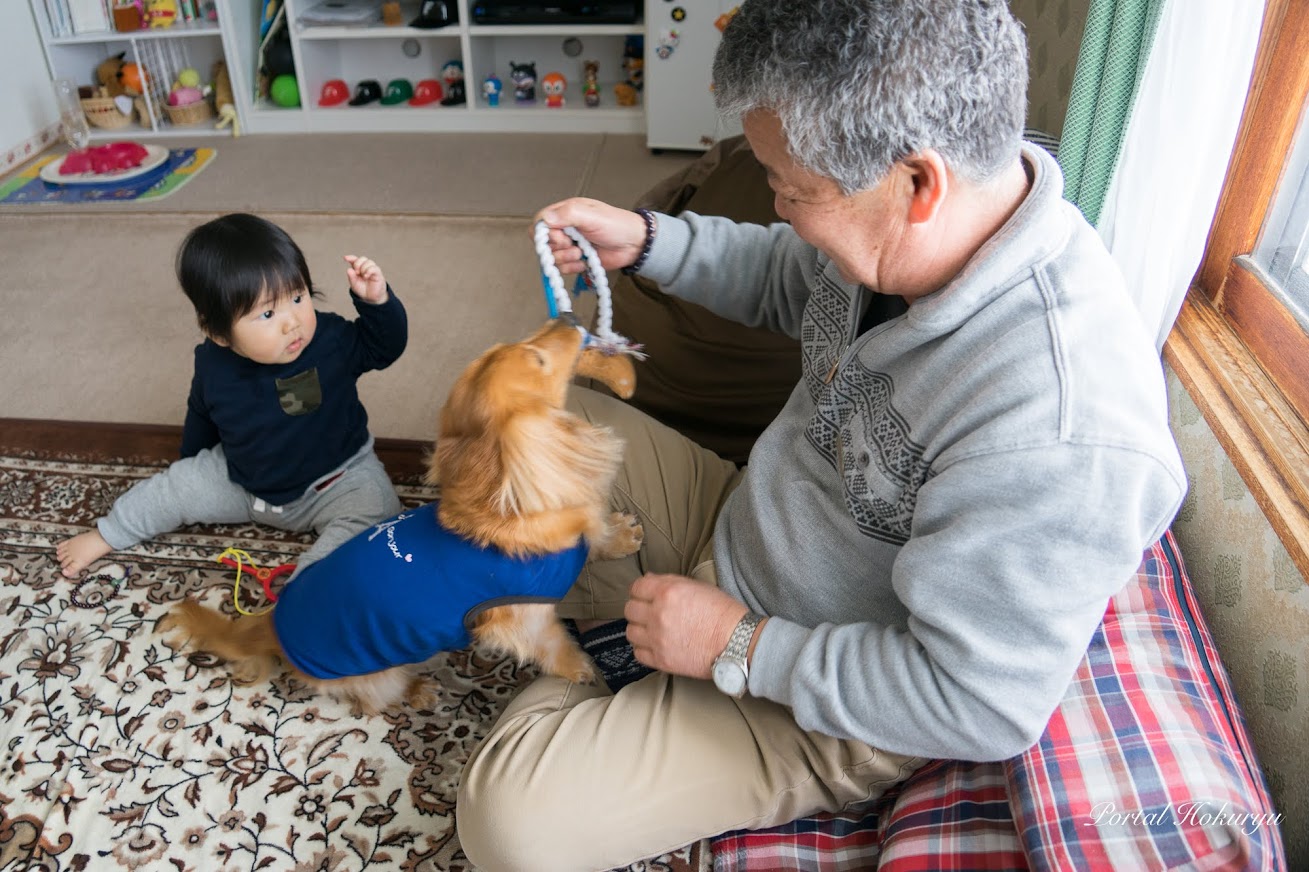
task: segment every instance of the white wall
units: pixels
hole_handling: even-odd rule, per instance
[[[6,47],[5,73],[0,79],[0,157],[9,150],[30,140],[50,125],[58,123],[59,117],[50,83],[50,79],[38,31],[27,0],[0,0],[0,29]]]

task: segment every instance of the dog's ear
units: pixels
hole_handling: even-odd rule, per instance
[[[597,493],[607,492],[622,461],[623,442],[607,428],[594,426],[564,410],[550,409],[545,414],[517,416],[509,422],[500,439],[500,460],[502,464],[501,505],[517,514],[525,515],[593,502]]]

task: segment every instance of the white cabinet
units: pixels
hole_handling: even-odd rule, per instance
[[[318,0],[285,0],[301,105],[287,109],[264,99],[255,101],[248,112],[251,131],[367,132],[470,131],[515,132],[644,132],[644,106],[619,107],[613,87],[626,77],[621,63],[627,37],[644,35],[643,24],[475,24],[470,19],[471,0],[456,0],[459,21],[435,30],[407,26],[419,14],[417,2],[402,2],[402,26],[377,23],[360,26],[304,25],[299,18]],[[325,82],[342,79],[353,96],[361,81],[374,80],[384,89],[394,79],[404,79],[413,86],[425,79],[442,80],[442,68],[451,60],[463,63],[466,103],[462,105],[425,104],[318,105]],[[515,103],[509,62],[534,62],[537,75],[536,102],[528,106]],[[561,73],[568,82],[563,107],[548,107],[539,80],[551,71]],[[583,98],[583,63],[589,59],[599,63],[600,106],[587,107]],[[492,73],[504,83],[498,106],[490,106],[482,93],[482,83]],[[254,75],[257,22],[245,66]]]
[[[51,78],[70,78],[78,85],[96,86],[96,68],[106,59],[123,51],[126,61],[138,63],[146,72],[147,89],[141,100],[146,110],[143,117],[134,111],[131,122],[119,128],[107,129],[92,126],[92,139],[132,137],[146,138],[184,133],[231,135],[228,129],[215,129],[217,117],[190,124],[173,124],[164,108],[168,90],[178,71],[190,67],[196,69],[207,83],[215,61],[233,57],[235,45],[230,22],[221,19],[231,4],[220,4],[220,21],[178,22],[169,27],[119,32],[111,30],[57,35],[48,14],[49,7],[44,0],[28,0],[41,37]],[[242,69],[229,61],[228,65],[240,119],[243,86]]]

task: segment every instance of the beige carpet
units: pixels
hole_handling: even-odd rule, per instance
[[[271,211],[288,212],[503,216],[530,216],[547,203],[579,194],[626,205],[657,181],[686,165],[697,155],[684,152],[649,153],[644,136],[604,134],[467,134],[332,134],[186,138],[151,140],[165,146],[213,147],[218,151],[214,162],[182,189],[145,207],[153,211],[186,212]],[[50,211],[139,212],[143,206],[95,203],[40,206]],[[30,214],[35,206],[0,206],[0,214]]]
[[[527,218],[552,200],[580,193],[628,206],[648,187],[695,159],[691,154],[650,155],[638,136],[351,135],[189,140],[218,148],[216,161],[184,189],[144,210],[127,204],[0,208],[0,417],[164,424],[181,424],[199,329],[172,272],[175,250],[188,229],[223,212],[249,209],[282,224],[306,252],[315,284],[326,294],[320,308],[350,312],[340,256],[365,253],[377,260],[410,313],[409,349],[391,369],[366,375],[360,385],[375,436],[430,440],[437,411],[458,371],[491,343],[518,339],[543,322],[546,310]],[[593,296],[587,294],[576,303],[579,316],[593,312]]]

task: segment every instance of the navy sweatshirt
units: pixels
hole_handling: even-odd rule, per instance
[[[300,497],[313,482],[340,466],[362,448],[368,439],[367,414],[358,396],[357,378],[366,371],[386,368],[402,354],[408,339],[406,310],[392,291],[386,303],[370,304],[350,294],[359,317],[353,322],[331,312],[318,312],[315,336],[295,361],[280,365],[259,364],[207,339],[195,348],[194,373],[184,428],[181,456],[190,457],[221,442],[225,452],[230,480],[273,505],[284,505]]]

